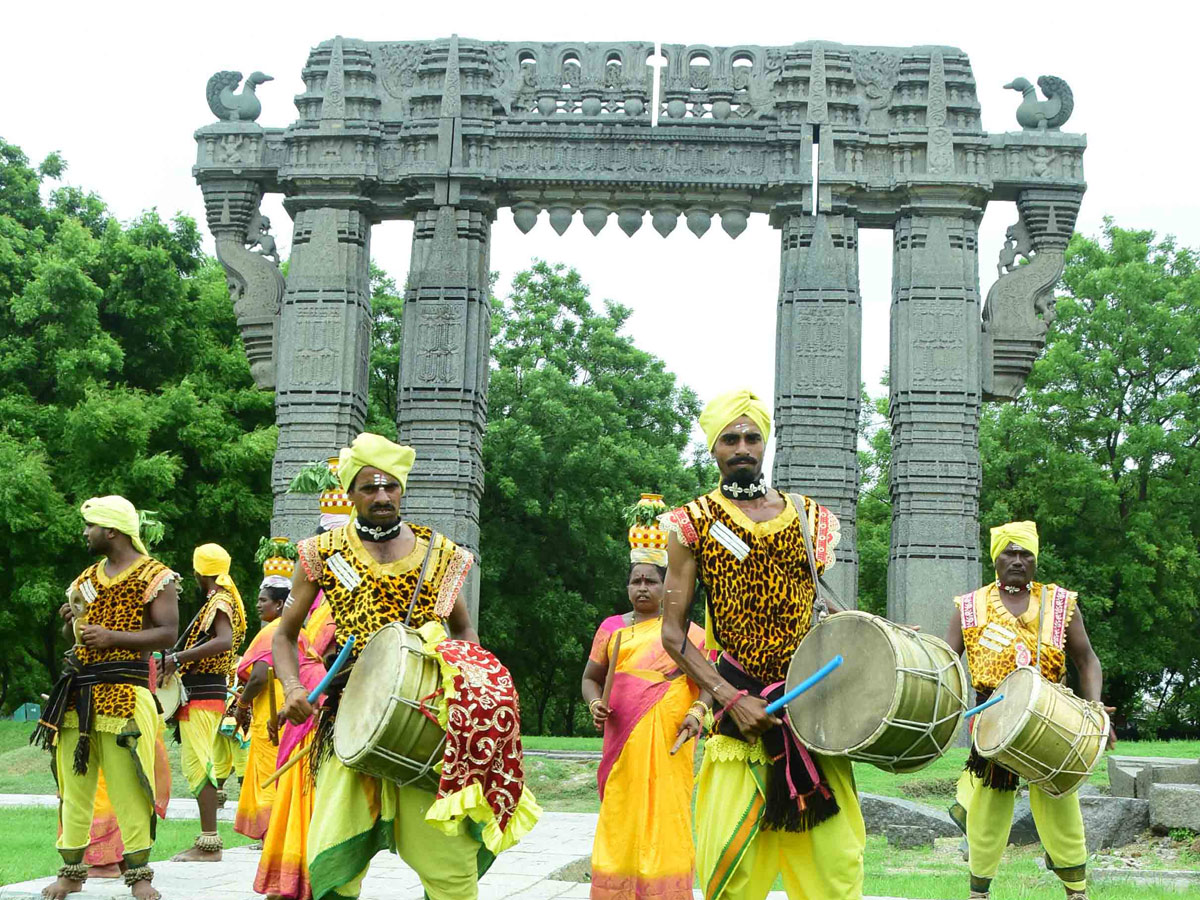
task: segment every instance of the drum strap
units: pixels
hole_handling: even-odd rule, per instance
[[[847,608],[837,594],[818,574],[816,569],[814,549],[811,537],[809,522],[803,495],[793,493],[789,495],[797,509],[802,526],[802,532],[808,565],[814,588],[814,610],[819,613],[823,609],[825,613],[841,611]],[[828,600],[833,600],[833,609],[830,610]]]
[[[1039,674],[1041,673],[1040,662],[1044,616],[1047,598],[1047,589],[1043,584],[1041,592],[1039,610],[1038,625],[1036,641],[1037,642],[1035,667]]]
[[[415,588],[405,616],[404,625],[409,626],[413,612],[426,577],[427,572],[434,546],[439,536],[438,531],[432,530],[430,536],[429,543],[422,564]]]

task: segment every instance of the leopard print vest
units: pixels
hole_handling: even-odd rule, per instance
[[[1031,585],[1029,607],[1020,617],[1014,617],[1003,604],[998,587],[993,583],[954,599],[959,611],[968,665],[974,687],[979,690],[991,691],[1018,666],[1034,666],[1039,640],[1041,644],[1040,672],[1045,678],[1056,683],[1064,682],[1066,673],[1065,633],[1077,606],[1077,594],[1053,584],[1046,585],[1047,604],[1039,637],[1038,622],[1043,585],[1035,582]]]
[[[363,546],[352,524],[298,542],[299,559],[309,579],[321,588],[335,623],[336,642],[340,645],[351,635],[356,639],[350,656],[355,659],[368,639],[384,625],[405,619],[433,532],[425,526],[410,525],[417,539],[413,551],[405,558],[385,565],[376,561]],[[472,553],[439,534],[430,556],[425,578],[413,607],[409,625],[414,628],[449,616],[474,560]]]
[[[208,640],[210,630],[217,613],[224,612],[230,620],[232,629],[232,641],[230,650],[212,656],[182,664],[179,669],[181,675],[204,674],[226,676],[227,680],[233,677],[247,629],[247,621],[243,603],[228,591],[218,588],[209,594],[200,614],[189,631],[183,649],[190,649]]]
[[[784,679],[793,653],[812,624],[815,592],[805,549],[802,526],[795,501],[785,494],[785,511],[767,522],[756,523],[716,490],[659,518],[663,525],[692,550],[700,577],[707,590],[711,629],[720,647],[728,651],[751,676],[767,685]],[[808,497],[802,499],[809,520],[818,575],[832,564],[838,533],[836,517]]]
[[[72,584],[69,593],[78,590],[85,602],[85,621],[112,631],[135,632],[144,628],[144,609],[167,584],[178,581],[179,576],[164,564],[150,557],[143,557],[113,579],[105,575],[103,561],[88,567]],[[94,715],[124,720],[133,717],[135,705],[135,686],[127,684],[100,684],[93,687]],[[75,656],[84,664],[143,659],[141,651],[119,648],[93,649],[80,646],[75,648]]]

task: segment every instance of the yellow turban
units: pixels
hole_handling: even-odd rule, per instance
[[[397,444],[379,435],[365,432],[356,437],[349,447],[343,448],[340,452],[337,474],[343,489],[348,491],[359,471],[366,466],[373,467],[396,478],[401,483],[402,491],[406,491],[407,477],[413,466],[416,454],[412,447]]]
[[[1039,550],[1039,542],[1036,523],[1027,520],[1007,523],[991,529],[991,556],[993,560],[1007,547],[1009,543],[1014,543],[1018,546],[1032,553],[1036,560]]]
[[[231,557],[225,549],[216,543],[206,543],[195,548],[193,556],[193,569],[200,576],[215,576],[217,584],[231,593],[240,605],[241,601],[240,594],[229,573],[231,564]]]
[[[81,504],[81,514],[86,522],[106,528],[111,528],[129,536],[135,549],[142,554],[149,554],[140,536],[140,521],[138,512],[131,502],[121,496],[110,495],[92,498]]]
[[[743,416],[749,417],[759,428],[765,442],[769,437],[771,424],[770,413],[767,406],[749,389],[741,388],[718,395],[709,402],[699,417],[699,423],[705,434],[708,445],[711,451],[722,431],[732,422]]]

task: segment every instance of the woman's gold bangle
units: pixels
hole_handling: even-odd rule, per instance
[[[596,698],[588,702],[589,711],[594,711],[596,704],[601,704],[604,702],[602,698]]]

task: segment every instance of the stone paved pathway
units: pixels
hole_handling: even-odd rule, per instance
[[[597,815],[580,813],[546,813],[531,834],[514,848],[500,855],[479,885],[479,900],[502,900],[509,897],[530,900],[581,900],[589,896],[589,884],[555,880],[549,877],[578,859],[590,856]],[[251,888],[258,861],[258,851],[238,848],[226,851],[221,864],[156,862],[154,882],[166,900],[262,900]],[[423,894],[417,875],[394,855],[382,853],[375,858],[364,884],[362,900],[420,900]],[[71,896],[80,900],[130,896],[121,879],[88,881],[84,891]],[[46,878],[0,887],[0,900],[33,900],[53,878]],[[55,798],[26,795],[0,795],[0,809],[7,806],[55,805]],[[194,801],[172,801],[169,813],[180,818],[194,818]],[[787,900],[782,892],[773,892],[768,900]],[[895,898],[867,898],[867,900],[899,900]]]

